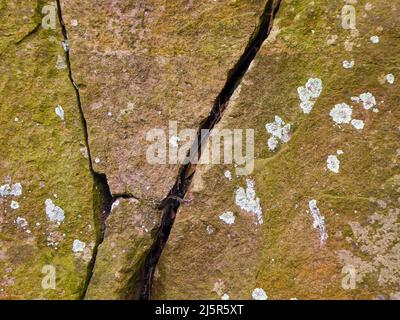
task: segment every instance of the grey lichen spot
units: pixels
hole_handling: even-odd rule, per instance
[[[214,227],[211,225],[207,225],[206,230],[209,235],[213,234],[215,231]]]
[[[0,196],[4,197],[7,196],[14,196],[18,197],[18,196],[22,195],[22,185],[19,183],[15,183],[14,185],[10,186],[9,184],[1,185],[0,188]]]
[[[57,222],[58,224],[62,222],[63,221],[65,217],[64,212],[61,208],[55,205],[51,199],[46,199],[45,202],[45,210],[47,217],[50,221]]]
[[[230,298],[231,297],[227,294],[225,293],[221,296],[221,300],[229,300]]]
[[[21,217],[17,217],[15,220],[15,223],[20,227],[24,229],[28,226],[28,223],[26,219]]]
[[[279,143],[279,141],[274,137],[270,137],[267,142],[268,147],[270,151],[275,151]]]
[[[232,179],[232,175],[230,171],[228,170],[227,169],[224,173],[225,178],[227,178],[230,182]]]
[[[226,291],[226,287],[224,282],[220,279],[217,279],[219,280],[215,282],[213,287],[212,292],[214,292],[220,297],[222,297]]]
[[[340,124],[346,124],[350,123],[352,115],[352,107],[350,106],[345,103],[341,103],[341,104],[334,105],[336,106],[330,111],[330,115],[335,123]]]
[[[349,60],[345,60],[342,62],[343,68],[348,69],[350,69],[354,67],[355,63],[355,61],[354,60],[348,61]]]
[[[59,105],[57,105],[55,109],[55,112],[58,117],[63,121],[65,120],[65,119],[64,115],[65,116],[63,108]]]
[[[10,205],[11,209],[15,210],[19,208],[20,207],[18,202],[17,202],[13,200],[12,200]]]
[[[300,106],[303,111],[305,114],[309,114],[311,111],[316,101],[320,95],[322,91],[322,80],[317,78],[310,78],[307,82],[305,86],[299,87],[297,89],[298,94],[301,101]]]
[[[310,214],[311,214],[313,221],[313,228],[318,230],[320,234],[320,242],[322,246],[326,241],[328,237],[328,234],[326,230],[325,223],[325,219],[321,214],[319,209],[317,206],[317,201],[315,200],[310,200],[309,203]]]
[[[394,84],[395,80],[395,78],[393,74],[387,74],[385,78],[386,78],[386,81],[390,84]]]
[[[371,36],[370,40],[373,44],[377,44],[381,41],[380,40],[379,36],[374,35],[376,36]]]
[[[327,159],[327,168],[331,171],[335,173],[339,173],[340,165],[340,161],[337,157],[336,155],[329,155]]]
[[[219,216],[220,220],[221,220],[227,224],[230,225],[234,224],[235,220],[235,216],[234,216],[233,212],[229,211],[224,213],[223,213]]]
[[[75,239],[73,242],[72,251],[76,253],[79,252],[83,252],[86,246],[87,245],[83,242],[79,240]]]
[[[365,92],[367,93],[362,93],[359,97],[363,105],[364,109],[368,110],[372,108],[376,107],[377,103],[376,104],[376,100],[373,94],[369,92]]]
[[[351,123],[355,129],[356,128],[358,130],[362,130],[364,127],[364,122],[361,120],[353,119],[351,122]]]
[[[290,139],[290,135],[291,125],[289,124],[285,124],[285,123],[279,116],[275,116],[275,121],[271,123],[266,124],[265,126],[268,133],[272,135],[273,136],[269,138],[268,142],[268,146],[271,151],[275,151],[280,141],[284,143],[287,143]]]
[[[368,224],[363,225],[356,221],[349,223],[353,235],[351,239],[349,236],[349,241],[354,242],[358,245],[358,256],[347,250],[340,250],[338,253],[339,260],[345,265],[353,265],[357,270],[356,282],[362,282],[365,277],[372,274],[377,277],[377,281],[380,286],[384,286],[389,284],[399,286],[400,280],[398,273],[400,262],[400,245],[398,242],[398,236],[400,229],[399,219],[400,215],[400,208],[390,208],[380,214],[375,213],[369,217]]]
[[[255,300],[267,300],[268,298],[268,297],[265,291],[261,288],[257,288],[253,290],[252,295],[252,299]]]
[[[237,188],[235,197],[236,205],[246,212],[253,213],[257,216],[257,220],[260,225],[263,224],[262,207],[261,209],[260,200],[256,195],[254,187],[254,181],[247,178],[247,187],[245,191],[241,186],[238,190]]]

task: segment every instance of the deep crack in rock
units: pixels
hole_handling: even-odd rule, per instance
[[[97,208],[94,213],[94,217],[96,225],[97,235],[95,246],[94,246],[91,260],[88,266],[87,276],[80,297],[82,300],[85,295],[92,276],[97,254],[98,247],[104,239],[105,227],[105,222],[110,213],[113,202],[119,197],[123,197],[128,198],[132,196],[128,195],[121,195],[113,196],[111,193],[106,174],[94,171],[92,163],[92,156],[90,150],[88,130],[88,126],[82,106],[79,88],[73,77],[68,44],[68,33],[63,19],[62,12],[61,1],[57,0],[57,15],[61,28],[64,41],[63,44],[68,72],[68,76],[75,91],[83,129],[85,138],[85,145],[87,149],[90,170],[93,176],[94,184],[93,192],[95,201],[94,208]]]
[[[195,160],[200,159],[202,149],[207,142],[209,135],[214,127],[220,120],[233,94],[238,87],[243,77],[246,73],[261,47],[264,42],[270,33],[274,19],[280,7],[281,0],[268,0],[262,15],[261,15],[258,26],[251,37],[247,46],[239,60],[228,74],[227,80],[222,90],[217,97],[209,115],[201,124],[197,134],[197,138],[188,154],[186,161],[189,164],[182,165],[175,183],[165,199],[161,202],[162,218],[161,223],[157,233],[156,239],[147,257],[141,270],[139,281],[133,294],[133,299],[147,300],[151,298],[151,292],[155,269],[168,239],[176,217],[177,212],[187,192],[196,169],[196,165],[190,160]],[[207,135],[201,134],[202,130],[209,130]]]

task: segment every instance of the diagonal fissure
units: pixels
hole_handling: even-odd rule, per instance
[[[162,202],[160,208],[162,215],[161,223],[156,235],[156,238],[149,252],[141,269],[138,282],[135,287],[133,294],[133,299],[147,300],[151,298],[151,292],[155,270],[174,224],[177,212],[187,192],[196,169],[195,160],[199,160],[203,149],[213,128],[220,121],[225,110],[233,94],[238,87],[265,40],[267,39],[272,27],[273,21],[280,7],[281,0],[268,0],[261,16],[257,27],[250,39],[242,55],[234,67],[229,73],[225,85],[215,100],[209,116],[203,121],[198,130],[196,142],[194,142],[185,162],[186,164],[182,165],[175,183],[165,199]],[[209,133],[205,135],[201,133],[205,131]]]

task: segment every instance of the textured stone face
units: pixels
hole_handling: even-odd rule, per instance
[[[68,77],[59,30],[42,28],[40,11],[45,4],[34,1],[0,1],[0,147],[1,151],[0,164],[0,299],[74,299],[79,297],[83,289],[93,246],[96,240],[94,213],[93,180],[88,161],[80,151],[86,144],[75,93]],[[81,243],[78,251],[73,252],[73,242],[78,239]],[[59,118],[62,110],[63,118]]]
[[[396,21],[400,11],[398,3],[383,1],[353,1],[357,14],[356,31],[342,28],[341,14],[343,3],[336,1],[299,1],[283,1],[270,38],[264,45],[220,123],[218,128],[255,128],[255,171],[248,177],[236,177],[234,166],[211,166],[201,168],[196,174],[194,187],[188,197],[192,201],[181,208],[166,248],[161,258],[153,291],[153,298],[183,299],[212,298],[250,299],[263,289],[269,299],[396,298],[399,284],[399,185],[399,88],[389,75],[398,72],[400,46],[396,39],[400,29]],[[255,192],[260,201],[264,220],[262,225],[258,224],[257,216],[241,209],[235,202],[238,188],[246,188],[246,179],[254,180]],[[271,149],[266,124],[275,122],[277,116],[291,126],[287,141],[281,141]],[[226,224],[219,216],[229,210],[235,217],[234,224]],[[329,114],[341,103],[348,107]]]
[[[61,1],[65,23],[68,29],[72,66],[76,81],[81,87],[82,103],[88,121],[90,142],[93,158],[99,160],[93,164],[95,171],[107,173],[112,194],[130,193],[139,198],[163,199],[175,181],[178,165],[150,165],[146,159],[146,151],[149,144],[146,140],[146,134],[149,130],[159,128],[168,131],[170,121],[177,121],[179,130],[188,128],[197,129],[201,121],[207,116],[216,97],[223,86],[228,73],[243,52],[264,8],[265,2],[242,0],[202,1],[172,0],[120,1],[102,0],[86,2],[71,0]]]
[[[2,0],[0,8],[0,299],[133,299],[138,291],[138,280],[157,236],[166,231],[160,227],[160,215],[179,202],[181,206],[167,244],[156,269],[151,299],[398,299],[400,282],[400,216],[400,90],[398,84],[400,57],[399,28],[400,4],[383,0],[321,1],[283,0],[271,33],[246,73],[215,130],[254,129],[254,170],[246,175],[239,174],[239,165],[199,165],[185,200],[174,194],[160,205],[177,179],[179,164],[151,164],[145,156],[152,141],[146,141],[151,130],[162,129],[166,133],[165,144],[171,149],[189,144],[172,131],[171,121],[176,121],[178,129],[197,129],[208,115],[230,72],[237,62],[254,34],[266,4],[265,0],[61,0],[61,10],[69,41],[64,43],[55,8],[41,1]],[[72,66],[72,75],[80,94],[79,103],[71,81],[65,53],[68,49]],[[109,194],[105,179],[115,200],[111,210],[107,209]],[[164,223],[171,223],[175,213],[172,208],[170,214]]]
[[[91,279],[85,298],[90,300],[99,299],[132,299],[140,269],[143,267],[144,259],[148,253],[154,241],[154,235],[159,223],[159,217],[155,209],[147,206],[134,199],[120,199],[115,202],[109,218],[107,219],[105,237],[103,243],[99,246],[94,273]]]

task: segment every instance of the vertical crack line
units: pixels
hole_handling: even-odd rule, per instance
[[[99,245],[101,244],[104,238],[105,228],[105,221],[111,211],[112,204],[115,200],[112,195],[109,186],[106,174],[96,172],[93,167],[92,156],[90,149],[88,127],[81,100],[80,90],[74,79],[72,71],[67,29],[63,19],[61,3],[61,0],[56,0],[57,6],[57,12],[58,20],[60,24],[63,38],[63,45],[68,72],[69,79],[75,91],[79,112],[84,133],[85,145],[88,154],[89,168],[94,180],[93,189],[94,217],[96,225],[96,242],[93,250],[92,257],[89,263],[86,278],[79,298],[82,299],[85,297],[88,286],[92,277],[96,260]]]
[[[264,42],[269,36],[275,17],[279,9],[282,0],[268,0],[261,16],[257,27],[253,33],[242,55],[230,71],[225,84],[215,101],[209,115],[201,124],[198,130],[196,138],[186,158],[184,163],[181,167],[175,183],[165,199],[161,203],[160,208],[162,215],[160,226],[157,232],[155,240],[146,258],[139,275],[139,280],[133,292],[133,299],[148,300],[151,298],[151,293],[155,269],[158,263],[164,248],[167,242],[179,208],[189,188],[194,174],[196,170],[195,160],[200,159],[202,150],[204,149],[211,131],[220,120],[233,94],[238,87]],[[207,134],[201,133],[207,130]]]

